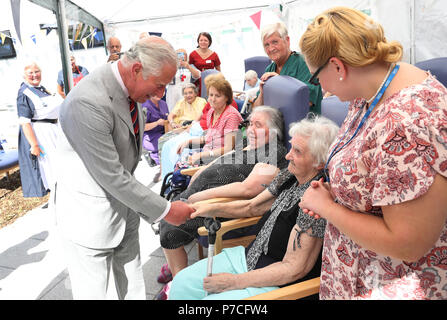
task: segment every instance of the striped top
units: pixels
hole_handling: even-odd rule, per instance
[[[208,129],[205,138],[205,146],[203,147],[203,151],[208,151],[220,148],[224,146],[224,135],[238,130],[239,123],[243,120],[240,114],[236,109],[231,106],[226,106],[224,110],[215,124],[212,126],[212,122],[215,111],[212,106],[207,115],[207,125]]]

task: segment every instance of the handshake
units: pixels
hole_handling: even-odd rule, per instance
[[[191,216],[191,214],[195,212],[194,208],[188,204],[182,201],[175,201],[171,203],[171,207],[169,211],[165,217],[164,218],[165,221],[173,225],[177,226],[182,224],[189,220]]]

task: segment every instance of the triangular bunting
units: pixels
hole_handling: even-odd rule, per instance
[[[87,49],[87,45],[88,47],[87,42],[87,38],[83,38],[81,41],[81,42],[85,49]]]
[[[253,21],[254,22],[258,29],[260,29],[261,19],[261,15],[262,11],[260,11],[256,13],[250,16],[250,17]]]

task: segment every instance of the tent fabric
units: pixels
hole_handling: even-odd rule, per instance
[[[316,14],[330,7],[341,5],[357,8],[368,14],[384,26],[387,39],[400,41],[404,47],[404,61],[413,63],[446,55],[447,49],[446,33],[447,27],[447,1],[439,0],[321,0],[317,1],[309,0],[284,1],[278,0],[246,0],[206,1],[199,4],[189,1],[165,0],[155,5],[152,1],[142,0],[110,0],[106,1],[70,0],[103,22],[106,39],[112,36],[120,37],[124,51],[137,41],[141,32],[158,32],[176,48],[184,48],[188,53],[195,49],[198,32],[209,31],[213,38],[212,50],[217,52],[222,62],[222,71],[232,85],[234,90],[243,90],[244,59],[254,56],[265,55],[261,42],[259,27],[281,20],[288,26],[292,49],[299,51],[298,43],[300,36]],[[47,28],[41,29],[40,24],[52,25],[56,21],[53,13],[26,0],[21,0],[21,34],[22,42],[16,40],[17,59],[0,59],[0,85],[4,92],[0,101],[0,109],[6,105],[10,108],[14,107],[17,89],[22,81],[23,67],[25,61],[34,60],[38,62],[43,70],[42,83],[52,92],[56,91],[57,72],[61,69],[60,53],[56,30],[48,33]],[[107,60],[104,48],[89,48],[73,52],[78,63],[90,70]],[[10,30],[13,40],[18,38],[13,22],[10,1],[4,1],[0,16],[0,30]],[[91,35],[93,30],[82,28],[82,38]],[[69,29],[77,26],[78,21],[69,21]],[[259,21],[253,21],[252,16],[260,17]]]

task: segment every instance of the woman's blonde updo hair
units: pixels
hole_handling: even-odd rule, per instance
[[[391,63],[400,61],[403,50],[402,46],[398,41],[387,42],[385,38],[382,26],[375,22],[365,14],[360,11],[354,9],[343,7],[335,7],[324,12],[316,17],[302,36],[300,40],[300,46],[302,54],[306,57],[307,62],[313,66],[322,66],[330,57],[337,57],[345,63],[354,67],[360,67],[369,65],[378,62],[386,62]]]

